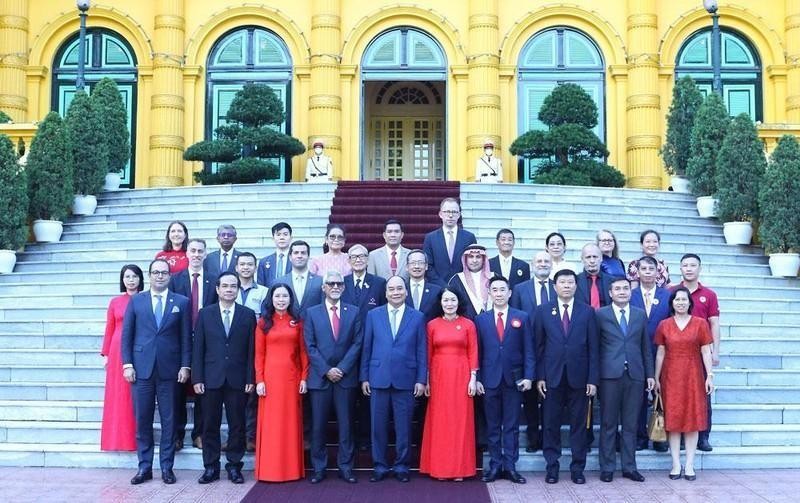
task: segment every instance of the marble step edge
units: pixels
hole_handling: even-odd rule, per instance
[[[213,194],[215,193],[228,194],[240,192],[268,192],[275,191],[279,192],[287,188],[297,187],[309,192],[333,192],[337,186],[335,183],[327,184],[309,184],[294,182],[285,182],[284,183],[240,184],[210,185],[209,186],[199,185],[172,187],[126,189],[103,192],[97,197],[99,201],[129,197],[147,197],[154,194],[158,197],[197,193]]]

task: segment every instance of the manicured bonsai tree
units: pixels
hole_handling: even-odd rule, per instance
[[[731,120],[726,107],[721,97],[715,93],[710,93],[705,99],[697,112],[691,132],[691,138],[688,163],[686,167],[686,175],[690,182],[692,193],[697,196],[708,196],[716,193],[716,185],[715,168],[720,149],[729,127]]]
[[[768,253],[784,253],[800,251],[800,144],[794,136],[784,135],[779,141],[772,155],[758,195],[760,218],[759,235],[762,243]]]
[[[12,118],[6,114],[6,113],[1,110],[0,111],[0,124],[3,124],[12,121]]]
[[[759,217],[758,198],[759,191],[766,169],[766,161],[762,142],[759,139],[755,125],[748,114],[743,113],[734,118],[720,149],[716,164],[716,178],[718,206],[718,216],[721,222],[751,222]]]
[[[108,152],[106,144],[103,140],[103,135],[98,133],[99,126],[103,124],[98,113],[88,95],[83,91],[78,91],[74,96],[67,111],[64,123],[66,132],[67,143],[74,163],[73,188],[75,194],[86,195],[93,195],[99,193],[104,184],[105,176],[108,172]]]
[[[598,160],[609,155],[604,143],[591,130],[597,125],[598,117],[597,107],[589,94],[578,85],[569,83],[557,86],[544,101],[538,116],[540,120],[548,126],[548,130],[531,130],[518,137],[512,144],[509,150],[513,154],[529,159],[545,159],[534,178],[534,182],[569,185],[589,185],[622,187],[625,182],[624,176],[616,169]]]
[[[72,153],[68,145],[64,123],[57,112],[50,112],[39,125],[30,147],[26,167],[28,178],[29,216],[34,219],[63,221],[67,215],[74,199],[73,184],[73,165]]]
[[[667,116],[667,125],[666,140],[661,150],[661,155],[668,174],[685,176],[690,156],[691,133],[696,120],[696,115],[703,101],[703,96],[691,77],[687,76],[678,80],[673,87],[672,100]]]
[[[131,154],[130,134],[127,124],[127,110],[115,82],[109,78],[102,78],[92,90],[90,99],[96,111],[100,126],[97,131],[106,147],[108,157],[107,172],[118,172],[123,170],[127,164]]]
[[[11,250],[16,250],[24,246],[28,233],[28,228],[26,224],[28,201],[27,172],[19,166],[13,143],[6,135],[0,134],[0,249]]]
[[[283,105],[278,97],[270,87],[262,84],[247,84],[235,96],[228,111],[226,124],[215,129],[216,139],[198,142],[188,148],[184,155],[184,159],[194,161],[214,162],[222,164],[216,174],[203,170],[195,173],[195,179],[205,185],[236,183],[252,183],[278,178],[279,168],[271,159],[282,157],[288,158],[305,152],[305,146],[298,140],[277,130],[284,119]]]

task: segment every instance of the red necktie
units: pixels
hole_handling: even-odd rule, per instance
[[[339,333],[340,319],[337,313],[337,306],[331,306],[330,309],[332,313],[332,326],[333,336],[334,340],[338,340]]]
[[[504,324],[502,319],[503,313],[498,311],[497,315],[496,330],[497,328],[498,338],[501,343],[502,343],[504,338]]]
[[[396,251],[392,251],[391,254],[390,268],[391,268],[392,275],[395,275],[397,270],[398,264],[397,265]]]
[[[198,281],[199,273],[192,273],[193,278],[191,290],[191,297],[192,319],[192,326],[195,326],[198,318],[199,312],[199,288]]]
[[[592,282],[590,289],[590,305],[596,310],[600,308],[600,297],[599,290],[597,284],[597,276],[589,276]]]
[[[569,329],[570,324],[570,320],[568,310],[569,304],[563,304],[562,329],[563,327],[564,335],[567,336]]]

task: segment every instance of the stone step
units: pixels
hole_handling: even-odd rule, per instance
[[[306,204],[296,208],[291,206],[288,201],[280,201],[280,206],[266,204],[254,207],[248,205],[244,207],[240,205],[238,209],[224,209],[218,210],[206,209],[203,204],[192,205],[192,209],[182,209],[158,211],[152,210],[141,213],[100,213],[90,216],[86,216],[74,222],[74,224],[97,222],[115,221],[121,229],[130,223],[141,224],[148,221],[153,222],[163,221],[165,224],[173,220],[183,219],[188,216],[192,219],[202,215],[213,216],[214,221],[222,223],[230,222],[234,224],[249,220],[276,221],[280,218],[290,222],[294,220],[327,218],[330,212],[330,208],[310,206]],[[186,222],[191,231],[192,227]],[[213,218],[202,219],[208,221]]]
[[[165,229],[152,225],[147,227],[119,230],[114,222],[97,223],[76,225],[72,224],[68,225],[62,235],[62,241],[57,245],[79,241],[98,242],[107,242],[115,237],[127,239],[138,237],[145,241],[163,244]],[[237,230],[237,234],[244,237],[249,236],[261,237],[264,246],[272,246],[272,239],[270,233],[271,226],[279,220],[274,221],[260,220],[235,224]],[[293,236],[299,239],[303,236],[324,236],[327,219],[309,219],[289,223],[293,230]],[[190,229],[190,236],[197,236],[214,239],[219,222],[207,222],[202,226],[197,226]],[[56,245],[55,243],[50,243],[41,246],[49,246]]]
[[[760,353],[769,355],[794,354],[800,353],[800,341],[796,340],[777,340],[767,337],[763,338],[759,337],[738,337],[736,338],[722,338],[721,341],[722,346],[721,351],[725,354],[755,354]]]
[[[718,385],[712,397],[712,402],[721,404],[725,403],[730,404],[800,404],[800,386],[787,384],[779,385],[744,385],[740,386],[730,385]]]
[[[67,334],[35,335],[31,334],[21,335],[14,335],[0,334],[0,350],[15,349],[30,349],[34,348],[43,349],[57,349],[90,350],[98,354],[102,343],[102,331],[91,334]]]
[[[147,188],[109,192],[103,192],[98,198],[99,205],[110,204],[121,204],[159,202],[165,200],[176,201],[206,197],[216,200],[234,197],[237,198],[251,196],[262,197],[280,197],[287,194],[295,194],[299,197],[317,198],[326,196],[333,197],[335,184],[315,184],[277,183],[275,184],[248,184],[205,186],[198,186],[167,188]]]
[[[599,201],[611,203],[622,200],[642,200],[652,205],[654,200],[660,204],[667,201],[679,201],[691,206],[696,205],[696,198],[690,194],[642,189],[591,187],[544,185],[536,184],[503,184],[499,185],[475,183],[460,183],[460,199],[465,202],[469,200],[490,197],[500,200],[505,199],[543,195],[557,195],[563,198],[574,196],[580,200]]]
[[[800,369],[722,369],[715,370],[715,376],[714,381],[716,386],[720,387],[735,386],[781,386],[790,383],[796,383],[800,381]]]
[[[720,366],[721,368],[740,369],[771,369],[800,370],[800,353],[796,354],[760,354],[756,353],[746,354],[727,354],[722,352]]]
[[[52,383],[30,382],[0,382],[0,400],[30,400],[53,401],[68,401],[72,400],[85,401],[102,400],[104,385],[95,383]]]
[[[543,242],[550,232],[559,231],[566,237],[568,248],[582,235],[580,240],[593,241],[597,231],[604,228],[612,230],[620,241],[639,243],[640,233],[646,229],[653,229],[659,232],[663,243],[682,242],[711,242],[724,245],[724,237],[718,225],[690,225],[655,223],[641,224],[641,219],[635,222],[625,224],[626,228],[620,228],[620,223],[611,217],[606,220],[591,219],[589,220],[567,216],[563,218],[548,220],[534,219],[523,217],[509,218],[488,212],[483,216],[476,216],[464,220],[464,227],[479,236],[493,237],[499,228],[511,228],[517,235]]]
[[[301,193],[296,192],[266,199],[256,194],[233,198],[215,199],[210,197],[197,199],[173,201],[158,200],[120,204],[102,204],[97,207],[95,214],[101,216],[107,215],[120,216],[137,213],[144,214],[176,213],[183,214],[198,212],[212,212],[216,213],[233,212],[241,213],[245,205],[247,210],[259,210],[267,213],[274,212],[277,206],[291,214],[304,212],[310,209],[322,209],[327,205],[329,210],[330,200],[318,200],[310,201],[302,198]]]
[[[0,368],[11,366],[82,366],[89,365],[94,366],[100,364],[99,350],[63,349],[6,349],[0,353]]]
[[[93,384],[105,381],[106,371],[99,363],[100,357],[96,351],[92,353],[93,364],[73,365],[60,365],[47,363],[35,364],[0,364],[0,382],[4,381],[9,383],[20,382],[59,383],[72,383]]]
[[[579,219],[597,221],[620,218],[616,223],[631,222],[640,225],[643,219],[654,221],[662,225],[678,225],[682,219],[687,225],[706,226],[713,226],[716,221],[698,216],[695,208],[688,208],[682,204],[666,203],[665,207],[659,206],[642,207],[626,201],[615,204],[577,203],[554,196],[550,196],[545,198],[537,198],[533,201],[511,198],[500,201],[484,200],[473,200],[462,207],[462,218],[470,221],[476,217],[487,217],[487,211],[502,211],[502,218],[524,218],[543,223],[566,219],[570,220]]]

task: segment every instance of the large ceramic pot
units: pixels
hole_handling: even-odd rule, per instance
[[[727,244],[736,245],[749,245],[752,239],[753,231],[751,222],[725,222],[723,225],[723,232]]]
[[[772,253],[769,257],[769,263],[772,275],[776,277],[796,277],[800,268],[800,254],[796,253]]]
[[[679,193],[689,193],[689,180],[683,176],[673,175],[670,179],[670,183],[674,192]]]
[[[717,216],[717,199],[711,196],[702,196],[697,198],[696,204],[699,215],[704,218],[712,218]]]
[[[34,220],[33,225],[33,230],[36,242],[57,242],[60,240],[63,230],[63,225],[61,221],[47,220]]]
[[[109,172],[105,177],[105,183],[103,189],[105,191],[115,191],[119,190],[121,183],[121,175],[117,172]]]
[[[16,263],[16,252],[13,250],[0,250],[0,274],[8,274],[12,272]]]
[[[93,215],[97,206],[97,200],[95,195],[75,195],[72,210],[73,215]]]

